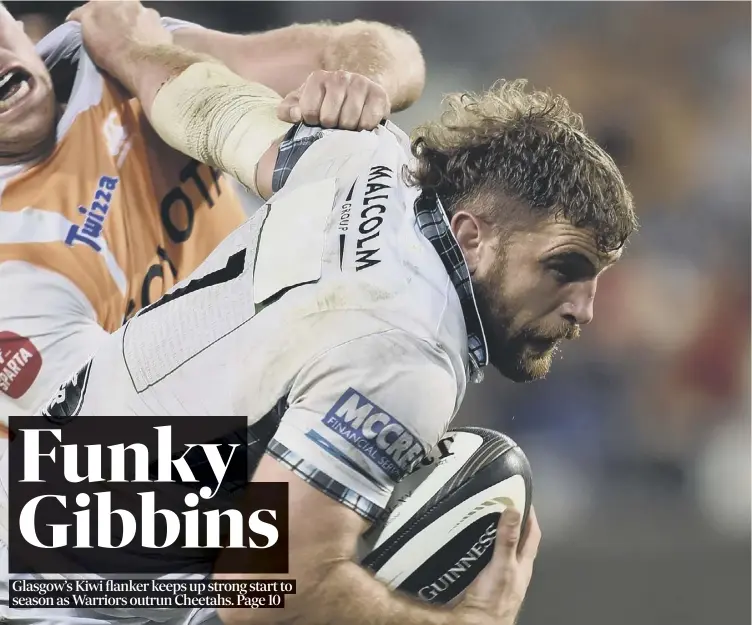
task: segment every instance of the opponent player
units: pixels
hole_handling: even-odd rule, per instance
[[[223,173],[172,150],[149,127],[140,104],[115,81],[103,75],[81,47],[80,25],[71,21],[52,32],[35,49],[19,23],[0,4],[0,422],[10,414],[25,414],[38,406],[90,356],[102,339],[144,306],[152,302],[199,265],[211,250],[246,218]],[[287,96],[315,69],[360,71],[384,87],[394,110],[405,108],[421,94],[424,76],[422,57],[415,41],[408,34],[377,23],[355,22],[338,25],[300,25],[248,36],[226,34],[165,18],[162,40],[217,57],[239,74]],[[345,86],[339,74],[314,74],[304,90],[289,97],[280,113],[288,120],[337,125],[340,111],[329,102],[348,89],[348,109],[358,110],[354,128],[373,126],[389,111],[389,100],[366,79]]]
[[[393,595],[352,562],[357,538],[386,503],[396,481],[436,443],[462,401],[468,380],[478,380],[489,359],[507,377],[521,382],[545,376],[560,340],[574,337],[591,319],[598,278],[618,257],[635,224],[632,200],[613,161],[584,133],[581,120],[562,98],[525,90],[523,82],[503,82],[483,95],[454,94],[440,120],[418,130],[411,161],[408,138],[390,122],[370,132],[330,131],[280,123],[275,112],[280,99],[262,87],[180,50],[129,43],[138,27],[138,10],[112,29],[94,5],[84,19],[84,39],[99,63],[139,95],[156,130],[171,145],[233,174],[271,200],[260,213],[226,239],[199,270],[105,341],[95,357],[60,390],[45,412],[56,417],[79,414],[243,414],[252,424],[281,404],[280,421],[252,480],[287,481],[290,495],[290,573],[299,583],[285,610],[220,610],[226,623],[444,623],[513,624],[530,577],[538,535],[535,523],[519,555],[515,553],[519,532],[518,521],[502,525],[492,562],[452,610],[435,610]]]

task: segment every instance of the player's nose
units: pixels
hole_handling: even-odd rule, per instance
[[[597,279],[592,279],[573,284],[568,297],[562,308],[562,316],[570,323],[581,325],[585,325],[591,322],[594,316],[594,301],[597,288]]]

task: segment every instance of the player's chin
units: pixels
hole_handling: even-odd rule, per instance
[[[554,354],[558,348],[558,343],[536,344],[524,344],[513,350],[508,349],[503,351],[501,358],[494,360],[493,364],[503,376],[517,383],[526,383],[544,379],[550,371]]]
[[[22,111],[18,113],[11,111],[5,114],[0,114],[0,155],[15,155],[20,159],[29,154],[37,154],[46,147],[54,145],[56,120],[56,113],[54,100],[38,100],[34,99],[25,104]]]

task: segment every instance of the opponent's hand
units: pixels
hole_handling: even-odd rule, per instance
[[[161,24],[159,15],[155,10],[144,8],[138,0],[93,0],[76,9],[68,15],[66,21],[78,21],[81,25],[83,42],[88,54],[97,66],[112,74],[128,87],[127,81],[124,76],[128,57],[127,52],[139,45],[156,45],[172,43],[172,36]]]
[[[348,130],[371,130],[390,114],[391,107],[390,100],[385,90],[380,85],[364,76],[344,71],[334,71],[316,70],[310,74],[302,86],[285,97],[278,107],[278,117],[283,121],[292,123],[303,122],[309,125],[319,125],[325,128],[336,128]]]
[[[482,572],[467,589],[463,598],[456,608],[460,622],[501,625],[514,625],[520,610],[532,576],[533,566],[540,542],[541,532],[533,508],[531,507],[524,534],[522,536],[521,517],[519,512],[508,507],[503,513],[498,526],[492,559]]]

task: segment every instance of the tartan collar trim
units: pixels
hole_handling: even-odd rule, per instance
[[[483,378],[483,368],[488,365],[488,348],[472,285],[469,270],[462,251],[451,229],[447,214],[439,198],[434,194],[428,194],[423,192],[415,202],[415,212],[417,223],[422,233],[431,243],[437,252],[454,286],[460,301],[467,332],[469,361],[469,377],[472,382],[480,382]]]

